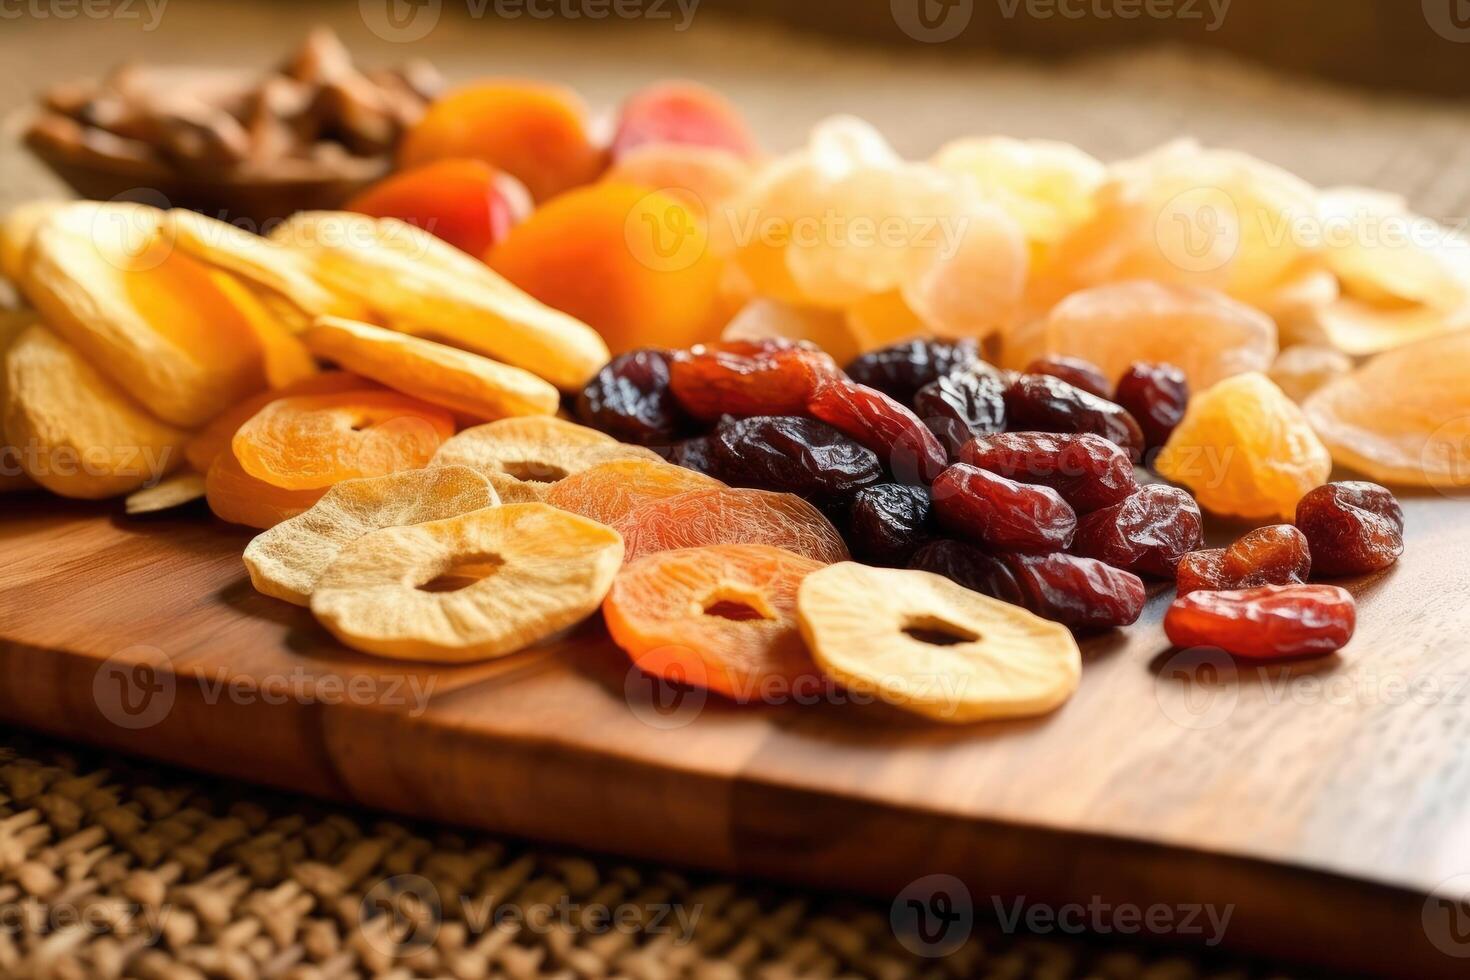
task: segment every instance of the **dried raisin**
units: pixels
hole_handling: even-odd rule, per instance
[[[916,414],[940,440],[952,461],[957,460],[960,448],[972,438],[1000,432],[1005,428],[1004,384],[996,375],[974,371],[960,371],[941,378],[924,386],[914,396],[913,403]]]
[[[945,376],[982,364],[977,341],[971,340],[947,341],[935,339],[915,339],[899,343],[863,354],[847,365],[847,374],[856,382],[878,390],[905,405],[912,403],[915,394],[923,387]]]
[[[1176,569],[1177,594],[1181,596],[1197,590],[1207,590],[1216,591],[1230,588],[1224,572],[1225,548],[1216,548],[1193,551],[1183,556]]]
[[[1047,375],[1058,378],[1082,390],[1101,398],[1108,398],[1111,393],[1107,379],[1099,368],[1090,362],[1080,358],[1053,355],[1035,359],[1025,369],[1025,373],[1030,374]]]
[[[968,589],[1017,605],[1025,605],[1026,595],[1007,563],[979,546],[965,542],[945,539],[931,542],[920,548],[910,559],[908,567],[941,575]]]
[[[1384,487],[1365,481],[1328,483],[1307,493],[1297,505],[1295,523],[1307,539],[1318,576],[1345,576],[1369,573],[1391,566],[1403,552],[1404,513],[1394,495]]]
[[[1255,529],[1242,536],[1226,549],[1221,569],[1229,589],[1236,589],[1267,585],[1303,584],[1310,575],[1313,561],[1306,537],[1292,525],[1278,524]]]
[[[882,481],[883,470],[877,455],[823,422],[797,416],[758,416],[721,424],[709,443],[712,474],[730,485],[792,493],[814,499],[836,496]]]
[[[615,357],[596,374],[579,395],[576,404],[576,415],[584,424],[602,431],[621,441],[645,445],[669,445],[688,429],[689,421],[670,394],[669,353],[645,347]]]
[[[1170,364],[1135,362],[1123,375],[1118,382],[1113,399],[1132,415],[1142,429],[1146,449],[1153,449],[1163,446],[1184,416],[1189,400],[1188,381],[1183,371]]]
[[[804,414],[808,402],[823,384],[840,373],[831,358],[815,348],[770,338],[762,341],[739,341],[697,346],[675,357],[670,366],[670,388],[682,407],[695,418],[710,422],[725,414],[740,417]]]
[[[825,383],[807,405],[809,413],[836,428],[878,454],[895,478],[904,483],[930,483],[942,472],[948,461],[944,448],[934,434],[909,409],[878,390],[844,379]]]
[[[1111,441],[1093,434],[1058,434],[1034,432],[1013,432],[980,437],[961,448],[960,461],[1024,482],[1052,487],[1079,513],[1085,513],[1121,502],[1138,489],[1133,466],[1126,454]]]
[[[880,484],[858,490],[848,502],[842,525],[849,548],[857,559],[871,564],[901,567],[926,540],[932,505],[928,491],[923,488],[901,484]]]
[[[1050,375],[1023,375],[1011,381],[1004,394],[1009,428],[1018,431],[1037,431],[1057,433],[1093,433],[1114,442],[1136,462],[1142,457],[1143,435],[1138,423],[1125,409],[1115,403],[1091,394]]]
[[[997,549],[1027,552],[1045,552],[1062,550],[1070,544],[1077,524],[1077,516],[1071,507],[1051,488],[1017,482],[967,464],[957,464],[946,469],[932,487],[935,513],[940,522],[958,534]]]
[[[1180,647],[1213,646],[1242,657],[1264,659],[1326,654],[1344,647],[1353,635],[1356,617],[1354,600],[1346,590],[1329,585],[1269,585],[1238,591],[1196,591],[1176,599],[1165,616],[1165,630],[1171,642]]]
[[[1009,554],[1003,557],[1022,589],[1025,598],[1022,604],[1038,615],[1078,630],[1100,630],[1130,625],[1139,618],[1146,598],[1144,584],[1137,575],[1093,559],[1066,553],[1041,555]]]
[[[1186,491],[1163,485],[1148,485],[1118,504],[1088,514],[1080,520],[1073,549],[1077,554],[1098,559],[1116,567],[1136,572],[1174,578],[1180,558],[1203,544],[1202,516],[1198,505]]]

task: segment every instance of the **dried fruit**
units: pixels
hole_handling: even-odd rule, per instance
[[[1027,596],[1007,562],[981,547],[965,542],[944,539],[925,544],[910,559],[907,567],[940,575],[970,590],[1016,605],[1026,605]]]
[[[813,344],[840,363],[847,363],[858,355],[858,345],[844,315],[835,311],[797,306],[768,298],[758,297],[749,301],[731,320],[722,331],[721,340],[725,342],[757,342],[765,340],[780,339]]]
[[[938,438],[946,450],[951,461],[958,459],[963,446],[976,437],[1000,432],[1005,428],[1004,382],[996,375],[973,370],[965,370],[950,374],[926,385],[917,392],[913,400],[915,413]]]
[[[886,467],[899,481],[909,483],[930,483],[942,472],[948,461],[946,452],[936,435],[909,410],[882,392],[839,378],[821,386],[808,404],[810,414],[836,428],[876,453]]]
[[[628,561],[657,552],[683,548],[725,544],[768,544],[826,564],[848,559],[847,547],[831,522],[810,504],[795,495],[748,489],[721,488],[691,491],[663,499],[650,501],[635,507],[614,525],[625,539]]]
[[[1121,502],[1138,489],[1132,464],[1127,455],[1112,442],[1094,434],[1068,435],[1034,432],[997,433],[976,439],[961,447],[960,461],[1018,481],[1051,487],[1080,515]]]
[[[300,319],[293,310],[287,318],[278,313],[287,306],[286,301],[276,297],[273,306],[265,294],[250,287],[244,281],[217,269],[209,269],[207,275],[223,297],[245,321],[251,330],[260,349],[261,371],[267,387],[282,387],[319,373],[313,356],[296,334]]]
[[[185,433],[150,416],[89,364],[81,352],[44,326],[32,324],[10,344],[4,355],[3,426],[7,444],[16,452],[20,466],[32,480],[60,496],[98,500],[127,493],[160,479],[182,462]]]
[[[1020,608],[960,587],[942,576],[914,570],[876,569],[854,563],[839,563],[809,574],[799,587],[797,605],[801,631],[816,662],[834,679],[853,690],[876,690],[885,701],[940,721],[959,723],[1039,714],[1055,709],[1074,692],[1081,676],[1080,650],[1065,628],[1045,621]]]
[[[1095,364],[1080,358],[1058,355],[1051,355],[1033,360],[1023,371],[1027,374],[1047,375],[1058,378],[1084,391],[1101,398],[1108,399],[1112,392],[1107,379]]]
[[[928,491],[924,488],[901,484],[882,484],[858,490],[846,504],[844,527],[847,543],[855,558],[870,564],[902,566],[928,537],[932,505]]]
[[[140,516],[174,509],[205,498],[205,475],[196,472],[186,471],[166,478],[157,483],[135,491],[127,496],[124,504],[127,516]]]
[[[759,416],[730,422],[720,426],[710,441],[710,456],[713,474],[730,484],[793,493],[813,499],[831,498],[883,480],[883,468],[877,455],[823,422],[795,416]]]
[[[1147,450],[1163,446],[1184,416],[1189,402],[1189,385],[1184,373],[1172,365],[1143,362],[1134,362],[1119,379],[1114,397],[1117,403],[1130,413],[1141,427]]]
[[[1181,596],[1197,590],[1219,591],[1235,587],[1227,578],[1224,569],[1225,548],[1197,550],[1183,556],[1176,569],[1176,580],[1177,594]]]
[[[1235,589],[1267,585],[1280,585],[1306,582],[1311,572],[1313,561],[1307,538],[1295,527],[1284,523],[1254,529],[1239,538],[1227,548],[1222,560],[1221,571],[1230,588]]]
[[[575,624],[597,610],[621,564],[624,549],[617,533],[598,523],[536,502],[487,508],[444,520],[374,531],[344,546],[319,579],[309,602],[313,613],[341,642],[364,652],[405,659],[458,662],[496,657],[518,651]]]
[[[1155,461],[1159,474],[1192,490],[1201,506],[1210,511],[1250,519],[1278,517],[1290,518],[1303,494],[1326,481],[1332,461],[1299,408],[1261,373],[1245,373],[1228,379],[1193,398],[1185,416]]]
[[[0,276],[19,287],[26,277],[29,263],[28,252],[36,230],[53,213],[68,203],[61,200],[33,200],[19,205],[6,212],[0,220]]]
[[[612,156],[617,160],[636,148],[652,144],[685,144],[723,149],[744,158],[757,158],[760,152],[756,138],[737,107],[718,92],[688,80],[654,83],[634,93],[622,105],[610,149]]]
[[[802,414],[821,387],[840,372],[827,354],[789,341],[768,340],[756,342],[729,342],[713,345],[700,345],[673,358],[670,367],[671,390],[681,406],[693,417],[708,422],[726,415],[745,416]]]
[[[427,402],[453,410],[472,419],[493,420],[510,416],[555,414],[561,402],[557,388],[526,370],[499,363],[466,351],[351,320],[327,317],[319,318],[302,336],[311,352],[350,371]]]
[[[426,230],[472,256],[483,256],[491,247],[505,238],[513,226],[529,214],[533,206],[529,191],[519,180],[479,159],[443,159],[395,173],[353,197],[343,208],[375,217],[393,217]]]
[[[655,188],[687,205],[695,212],[717,213],[751,181],[756,169],[755,164],[723,149],[683,144],[660,143],[640,146],[615,159],[601,179],[606,181]]]
[[[309,510],[274,526],[251,541],[242,557],[256,591],[302,606],[307,606],[318,581],[343,547],[364,535],[383,528],[413,525],[450,518],[499,504],[499,498],[484,477],[465,467],[436,467],[342,482],[331,487]]]
[[[643,671],[667,680],[710,689],[742,702],[789,695],[797,686],[815,681],[818,675],[797,627],[797,590],[804,577],[826,566],[779,549],[764,545],[723,545],[666,551],[648,555],[626,565],[619,573],[602,607],[611,637]]]
[[[1137,575],[1091,558],[1061,552],[1044,555],[1008,554],[1003,556],[1023,594],[1022,604],[1037,615],[1076,630],[1105,630],[1129,625],[1137,621],[1147,597],[1143,583]]]
[[[1270,659],[1327,654],[1346,646],[1354,632],[1356,615],[1354,602],[1347,590],[1327,585],[1269,585],[1237,591],[1196,591],[1175,600],[1164,617],[1165,630],[1171,642],[1180,647],[1208,646],[1221,648],[1234,655],[1255,659]]]
[[[206,476],[206,499],[212,512],[223,521],[264,529],[272,527],[309,510],[324,494],[328,488],[297,490],[284,489],[253,477],[245,471],[232,451],[225,451],[213,461]]]
[[[343,480],[380,475],[425,466],[455,429],[450,414],[412,398],[390,392],[348,392],[336,394],[300,396],[274,399],[238,428],[231,442],[234,455],[247,474],[285,490],[321,489]]]
[[[1308,345],[1296,345],[1284,349],[1273,363],[1268,375],[1291,399],[1299,404],[1304,403],[1310,395],[1330,382],[1351,372],[1353,368],[1353,359],[1346,354],[1333,348]]]
[[[1065,549],[1071,542],[1078,523],[1075,511],[1051,488],[1017,482],[962,462],[950,467],[936,480],[932,488],[935,515],[942,524],[959,534],[995,549],[1031,552],[1045,552]]]
[[[1401,506],[1391,492],[1375,484],[1355,481],[1326,484],[1307,493],[1298,504],[1294,522],[1309,544],[1312,561],[1318,576],[1349,576],[1378,571],[1393,565],[1404,550],[1404,520]]]
[[[579,420],[621,441],[645,445],[669,445],[690,425],[670,392],[670,355],[659,349],[643,348],[616,356],[589,382],[578,397],[575,410]]]
[[[1115,567],[1134,572],[1172,578],[1182,556],[1201,547],[1203,543],[1202,518],[1199,507],[1189,494],[1177,488],[1160,485],[1149,485],[1143,487],[1120,503],[1088,514],[1080,519],[1072,548],[1077,554],[1097,559]]]
[[[546,503],[612,526],[634,508],[648,501],[672,496],[693,490],[724,487],[719,480],[677,465],[645,459],[631,459],[604,463],[568,476],[549,486],[542,497]]]
[[[372,382],[349,373],[333,371],[320,373],[283,387],[259,392],[228,408],[192,437],[185,448],[186,457],[191,466],[200,473],[207,473],[214,460],[221,454],[230,450],[233,438],[239,427],[272,401],[284,397],[382,390]]]
[[[853,381],[878,390],[904,404],[910,404],[919,390],[943,377],[982,366],[978,344],[973,340],[949,341],[929,338],[908,340],[868,352],[847,364],[846,372]]]
[[[670,463],[708,475],[714,475],[713,440],[709,437],[696,437],[679,442],[666,451],[666,458]]]
[[[1059,379],[1045,375],[1020,375],[1011,381],[1004,393],[1008,424],[1012,430],[1060,433],[1093,433],[1111,441],[1128,453],[1130,459],[1136,462],[1142,457],[1143,435],[1138,423],[1128,412],[1116,404],[1088,393]]]

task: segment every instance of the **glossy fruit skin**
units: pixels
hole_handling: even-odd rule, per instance
[[[1197,590],[1219,591],[1231,588],[1224,572],[1225,548],[1195,550],[1183,556],[1176,569],[1177,594],[1181,596]]]
[[[933,484],[932,491],[935,513],[940,523],[957,534],[997,550],[1039,553],[1063,550],[1071,543],[1077,524],[1076,512],[1053,489],[1018,482],[961,462],[948,468]]]
[[[1189,400],[1189,386],[1184,372],[1173,365],[1159,363],[1135,362],[1119,379],[1113,399],[1132,415],[1142,429],[1146,449],[1153,449],[1163,446],[1184,416]]]
[[[1307,493],[1298,504],[1295,523],[1308,540],[1315,569],[1319,576],[1346,576],[1370,573],[1391,566],[1404,551],[1404,519],[1401,505],[1388,489],[1365,480],[1325,484]]]
[[[881,481],[885,473],[877,455],[823,422],[796,416],[759,416],[722,423],[710,440],[710,457],[714,476],[733,486],[787,492],[816,501],[840,496]]]
[[[1080,515],[1116,504],[1131,496],[1138,489],[1133,466],[1126,453],[1111,441],[1093,434],[1059,434],[1035,432],[1012,432],[980,437],[961,447],[959,461],[1023,482],[1047,486],[1057,491]]]
[[[1171,642],[1180,647],[1215,646],[1237,656],[1255,659],[1272,659],[1327,654],[1344,647],[1353,635],[1356,618],[1354,599],[1346,590],[1330,585],[1269,585],[1237,591],[1196,591],[1175,600],[1164,618],[1165,630]]]
[[[822,384],[807,406],[810,414],[836,428],[874,452],[899,482],[928,484],[938,477],[948,463],[947,455],[938,438],[914,413],[892,398],[875,389],[842,378]]]
[[[980,546],[957,540],[943,539],[928,543],[917,550],[908,562],[908,567],[941,575],[968,589],[1017,605],[1026,606],[1026,595],[1011,568],[1005,561]]]
[[[847,503],[841,525],[849,548],[857,560],[880,566],[903,567],[911,556],[929,537],[932,502],[926,489],[909,485],[888,483],[867,487],[857,491]]]
[[[611,435],[620,441],[650,446],[670,444],[690,428],[690,421],[681,410],[670,391],[670,352],[652,348],[642,348],[616,356],[594,376],[576,399],[576,416],[582,423]]]
[[[710,436],[699,436],[677,442],[665,449],[660,449],[661,454],[671,463],[708,475],[714,476],[713,441]]]
[[[1306,582],[1311,573],[1313,560],[1308,541],[1301,531],[1291,525],[1277,524],[1255,529],[1242,536],[1226,549],[1221,567],[1228,588],[1236,589],[1267,585],[1300,584]]]
[[[1044,555],[1006,554],[1003,559],[1016,577],[1024,596],[1023,605],[1037,615],[1063,624],[1075,630],[1104,630],[1129,625],[1137,621],[1146,599],[1145,585],[1137,575],[1096,560],[1068,553],[1054,553]]]
[[[1142,457],[1143,434],[1136,420],[1122,407],[1049,375],[1022,375],[1013,379],[1004,392],[1009,428],[1015,431],[1035,431],[1059,433],[1092,433],[1110,440],[1124,450],[1135,463]]]
[[[653,144],[681,144],[722,149],[748,160],[759,156],[760,150],[754,135],[736,106],[718,92],[692,82],[668,81],[647,86],[630,96],[620,109],[618,124],[610,145],[610,152],[616,160],[637,147]]]
[[[920,389],[942,377],[983,364],[977,340],[948,341],[936,339],[914,339],[871,351],[858,357],[847,365],[846,372],[853,381],[876,389],[904,404],[911,404],[915,395]]]
[[[1108,399],[1111,395],[1111,390],[1106,378],[1098,367],[1086,359],[1057,355],[1038,357],[1026,367],[1024,373],[1046,375],[1058,378],[1082,390],[1101,398]]]
[[[683,409],[694,417],[709,422],[726,415],[741,417],[761,415],[803,415],[810,401],[824,382],[840,374],[831,357],[811,346],[772,339],[760,341],[739,341],[696,346],[671,358],[670,374],[671,390]]]
[[[927,384],[913,396],[914,412],[938,438],[948,453],[950,461],[957,461],[962,447],[973,438],[1001,432],[1005,427],[1004,383],[994,374],[965,370],[952,373]]]
[[[1079,522],[1073,546],[1074,553],[1103,561],[1112,566],[1137,573],[1173,578],[1180,558],[1203,545],[1202,515],[1194,499],[1185,491],[1165,485],[1147,485],[1118,504],[1085,515]]]
[[[463,251],[477,257],[505,238],[513,226],[530,212],[530,195],[515,179],[478,159],[443,159],[393,174],[355,196],[344,206],[346,210],[374,216],[397,218],[422,228]]]

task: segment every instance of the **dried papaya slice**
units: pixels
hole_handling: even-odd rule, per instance
[[[964,588],[939,575],[915,570],[879,569],[845,561],[808,574],[797,591],[798,625],[817,664],[838,682],[856,690],[873,690],[895,706],[941,721],[959,723],[1045,714],[1063,704],[1076,689],[1081,675],[1081,654],[1070,630],[1016,606]]]
[[[188,471],[175,474],[153,485],[135,491],[127,496],[124,503],[126,515],[139,516],[174,509],[204,498],[206,494],[206,480],[204,475],[193,471]]]
[[[185,448],[186,457],[190,465],[200,473],[207,473],[214,461],[220,454],[230,450],[233,437],[241,426],[269,403],[283,397],[381,390],[377,385],[366,379],[342,371],[331,371],[316,374],[285,386],[258,392],[223,411],[190,439]]]
[[[355,321],[326,317],[318,319],[303,335],[306,346],[317,355],[358,374],[373,379],[399,391],[476,419],[493,420],[511,416],[555,414],[560,404],[558,389],[530,372],[442,344]]]
[[[623,546],[617,533],[598,523],[536,502],[487,508],[444,520],[374,531],[344,546],[322,575],[311,598],[312,613],[344,644],[365,652],[404,659],[457,662],[491,658],[517,651],[574,625],[598,609],[622,562]]]
[[[45,327],[37,324],[28,327],[7,347],[5,361],[3,429],[27,475],[48,490],[65,497],[100,499],[127,493],[163,477],[183,461],[185,433],[150,416],[94,368],[78,350]]]
[[[604,463],[562,479],[549,487],[543,498],[546,503],[612,526],[635,507],[649,500],[660,499],[693,490],[724,487],[720,481],[682,466],[646,459],[631,459]]]
[[[637,505],[614,524],[625,540],[629,561],[655,552],[710,545],[735,544],[763,544],[780,548],[822,563],[845,561],[849,556],[845,542],[830,521],[808,502],[792,494],[747,489],[713,488],[687,492]]]
[[[232,451],[225,451],[214,460],[205,478],[206,499],[212,512],[223,521],[262,529],[266,529],[305,512],[321,498],[328,488],[297,490],[284,489],[253,477],[245,471]]]
[[[255,538],[244,551],[244,561],[256,591],[302,606],[307,606],[318,579],[345,545],[368,533],[387,527],[407,526],[446,519],[498,504],[500,499],[484,477],[465,467],[439,467],[342,482],[330,488],[310,510],[274,526]]]
[[[284,489],[304,490],[325,488],[340,481],[423,467],[455,430],[451,414],[404,395],[386,392],[352,392],[279,398],[266,405],[238,429],[231,442],[234,454],[247,474]]]
[[[620,571],[602,607],[611,637],[644,672],[675,682],[693,684],[745,702],[784,693],[819,676],[796,625],[797,588],[805,577],[826,565],[765,545],[718,545],[660,552],[643,556]]]

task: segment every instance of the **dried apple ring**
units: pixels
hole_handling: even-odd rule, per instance
[[[848,560],[849,554],[841,535],[826,517],[807,501],[793,494],[721,487],[709,489],[693,490],[670,497],[648,501],[633,508],[613,525],[624,537],[629,560],[662,551],[710,545],[737,544],[763,544],[781,548],[816,561],[829,563]]]
[[[1080,651],[1069,629],[1015,606],[964,588],[941,576],[916,570],[878,569],[846,561],[808,574],[797,593],[800,630],[815,661],[834,679],[851,689],[875,691],[887,702],[940,721],[961,723],[1044,714],[1063,704],[1077,688],[1081,669]]]
[[[288,397],[272,401],[238,429],[230,445],[245,472],[272,485],[291,490],[321,489],[342,481],[423,467],[455,430],[450,413],[400,394],[383,391]]]
[[[620,536],[606,526],[543,504],[529,503],[487,508],[446,520],[374,531],[345,546],[320,578],[309,605],[316,616],[342,643],[365,652],[404,659],[461,662],[510,654],[572,626],[597,610],[622,563],[623,547]]]
[[[797,590],[804,577],[826,566],[781,549],[763,545],[720,545],[650,553],[622,569],[602,607],[611,636],[639,668],[652,675],[713,690],[743,702],[790,693],[795,686],[816,680],[819,674],[806,649],[796,623]]]
[[[725,487],[721,481],[684,467],[648,459],[629,459],[604,463],[567,477],[550,486],[542,497],[546,503],[612,526],[635,507],[647,501],[664,498],[692,490]]]
[[[351,320],[322,317],[302,335],[307,347],[314,353],[360,375],[374,379],[401,392],[450,409],[474,419],[488,420],[527,415],[553,415],[561,404],[558,389],[530,372],[452,347]]]
[[[500,503],[497,494],[484,477],[466,467],[443,467],[408,471],[336,484],[309,510],[270,529],[255,538],[245,550],[243,559],[258,592],[306,607],[318,579],[345,545],[374,530],[444,520]]]
[[[323,496],[327,488],[300,490],[284,489],[253,477],[244,470],[232,451],[225,451],[213,461],[205,480],[205,495],[211,511],[222,520],[265,530],[305,512]]]
[[[230,450],[234,435],[242,425],[268,404],[282,397],[332,394],[341,392],[382,390],[374,383],[349,373],[333,371],[316,374],[280,388],[275,388],[256,393],[224,411],[191,438],[184,450],[189,464],[200,473],[207,473],[216,458],[222,453]]]

